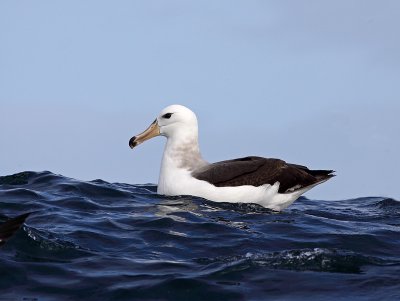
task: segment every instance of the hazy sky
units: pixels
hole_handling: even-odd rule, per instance
[[[200,144],[205,160],[216,161],[250,155],[273,157],[319,169],[335,169],[338,176],[305,195],[312,198],[337,199],[367,196],[390,196],[399,199],[400,92],[400,1],[337,1],[231,1],[171,1],[157,0],[135,1],[26,1],[2,0],[0,8],[0,176],[27,170],[47,170],[70,177],[86,180],[96,179],[132,183],[156,183],[165,139],[158,137],[133,150],[128,147],[129,138],[145,129],[165,106],[176,103],[186,105],[197,113],[200,125]]]

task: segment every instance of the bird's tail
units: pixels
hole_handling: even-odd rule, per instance
[[[335,174],[332,174],[336,171],[332,170],[308,170],[307,172],[313,176],[317,179],[317,182],[322,182],[327,180],[335,176]]]

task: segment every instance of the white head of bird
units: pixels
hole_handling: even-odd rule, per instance
[[[159,135],[167,137],[170,140],[178,140],[182,143],[197,140],[198,136],[198,124],[196,115],[189,109],[181,105],[170,105],[162,110],[159,115],[149,127],[143,132],[131,138],[129,142],[130,147],[133,148],[147,140]]]

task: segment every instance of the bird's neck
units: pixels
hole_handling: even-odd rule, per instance
[[[198,139],[197,131],[193,131],[189,132],[180,132],[175,134],[174,136],[168,137],[165,147],[161,165],[161,172],[160,176],[168,176],[168,172],[172,170],[181,170],[192,171],[197,168],[202,166],[206,163],[201,156]]]
[[[177,133],[173,136],[168,137],[162,160],[157,193],[164,194],[174,194],[180,189],[176,189],[178,184],[182,186],[182,179],[187,179],[187,176],[191,174],[192,171],[208,164],[202,157],[200,151],[197,130],[191,131],[184,131]]]
[[[198,140],[198,135],[191,134],[189,135],[184,135],[182,134],[178,136],[169,137],[166,144],[163,156],[163,165],[166,164],[170,167],[175,168],[183,169],[191,171],[197,168],[205,163],[201,155]]]

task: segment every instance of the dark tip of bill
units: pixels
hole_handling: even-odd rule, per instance
[[[130,148],[134,148],[137,144],[137,142],[135,142],[136,136],[132,137],[129,141],[129,144]]]

